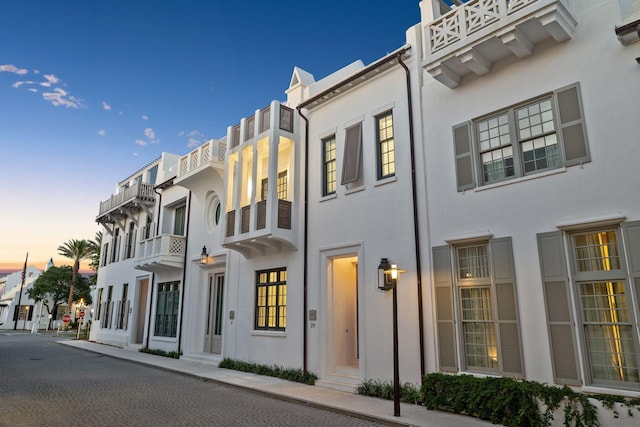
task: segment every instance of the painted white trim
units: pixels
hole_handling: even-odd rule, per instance
[[[361,115],[354,118],[343,123],[343,127],[345,130],[354,126],[358,124],[359,123],[363,123],[365,118],[364,119],[364,115]]]
[[[392,113],[395,106],[395,101],[391,102],[383,105],[372,110],[371,111],[371,116],[374,117],[380,114],[388,111],[392,111]]]
[[[493,237],[493,233],[488,230],[480,230],[482,231],[477,231],[460,234],[452,236],[452,237],[444,240],[448,244],[464,244],[476,242],[481,241],[488,241]]]
[[[605,227],[607,226],[618,225],[625,221],[626,216],[619,212],[612,212],[612,213],[595,216],[570,219],[555,225],[557,228],[564,231],[570,231],[592,227]]]

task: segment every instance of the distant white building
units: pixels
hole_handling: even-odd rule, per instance
[[[27,291],[31,288],[36,279],[42,274],[42,271],[33,266],[27,266],[24,282],[23,284],[22,277],[23,271],[14,272],[0,279],[0,287],[3,291],[0,295],[0,329],[21,329],[30,330],[34,320],[35,302],[27,296]],[[36,320],[38,314],[36,313]]]
[[[274,101],[230,127],[222,139],[209,141],[181,157],[168,153],[118,184],[116,194],[101,204],[97,221],[105,227],[91,340],[117,345],[180,352],[182,358],[217,364],[223,357],[308,370],[319,376],[318,385],[351,390],[366,379],[392,378],[392,297],[379,278],[385,258],[401,272],[397,281],[400,381],[418,383],[423,373],[443,372],[506,376],[574,387],[580,391],[636,395],[640,389],[640,208],[636,188],[638,159],[636,121],[640,107],[633,95],[638,91],[640,3],[629,0],[471,0],[448,12],[438,0],[422,0],[420,22],[406,31],[406,44],[368,65],[357,61],[320,80],[296,66],[284,101]]]

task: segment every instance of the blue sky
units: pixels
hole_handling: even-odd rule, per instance
[[[365,0],[300,2],[296,1],[235,1],[37,0],[3,0],[0,4],[0,197],[3,207],[0,217],[0,270],[22,265],[28,251],[30,263],[41,269],[51,256],[58,264],[71,263],[57,257],[57,246],[71,239],[92,238],[98,229],[94,221],[101,200],[107,199],[115,190],[115,184],[165,152],[184,154],[208,139],[224,137],[227,128],[275,99],[283,100],[295,65],[319,79],[360,58],[366,65],[405,44],[405,30],[420,21],[419,0],[376,1]]]

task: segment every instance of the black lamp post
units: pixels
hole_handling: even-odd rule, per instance
[[[382,258],[378,267],[378,290],[392,290],[393,320],[393,368],[394,412],[394,416],[400,416],[400,403],[399,380],[398,344],[397,299],[397,284],[398,270],[396,264],[390,264],[387,258]]]

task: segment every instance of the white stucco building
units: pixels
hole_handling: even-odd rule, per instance
[[[231,125],[219,140],[211,140],[181,157],[168,154],[119,183],[115,195],[101,205],[97,221],[106,227],[91,339],[117,345],[180,352],[182,358],[216,364],[224,358],[310,370],[319,377],[318,385],[348,389],[367,379],[392,378],[392,293],[379,289],[378,267],[385,257],[402,271],[397,283],[400,381],[419,383],[422,374],[438,371],[516,377],[597,392],[636,395],[640,389],[640,284],[640,205],[636,192],[638,151],[635,124],[640,108],[633,95],[640,89],[640,43],[636,43],[640,4],[630,0],[471,0],[442,15],[444,1],[422,0],[418,23],[406,31],[406,44],[368,65],[357,61],[317,81],[311,73],[295,67],[284,101],[276,101]]]

